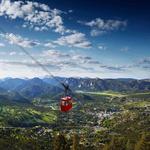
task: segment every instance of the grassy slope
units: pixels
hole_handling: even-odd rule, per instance
[[[52,123],[56,120],[56,116],[55,111],[50,111],[52,110],[44,108],[40,108],[33,106],[29,105],[31,106],[14,105],[10,105],[6,104],[8,105],[0,105],[0,125],[1,127],[5,126],[10,127],[8,126],[21,127],[31,127],[37,125],[47,125]]]
[[[137,98],[142,97],[146,97],[144,96],[149,97],[150,97],[150,92],[137,92],[131,93],[117,92],[110,91],[96,92],[89,92],[77,91],[77,93],[89,94],[94,95],[110,96],[113,97],[139,97]]]

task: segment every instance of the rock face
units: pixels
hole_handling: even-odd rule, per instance
[[[91,78],[67,78],[65,79],[59,78],[57,79],[64,80],[65,80],[65,82],[69,83],[69,84],[71,88],[76,90],[91,91],[103,91],[107,90],[118,91],[149,91],[150,89],[150,80],[147,79],[147,80],[128,79],[109,79]],[[48,81],[48,78],[46,81],[49,82],[51,79]]]

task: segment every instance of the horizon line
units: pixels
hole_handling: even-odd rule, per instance
[[[150,78],[139,78],[127,77],[113,78],[109,77],[111,78],[107,78],[93,77],[86,77],[72,76],[68,77],[62,76],[55,76],[55,77],[62,78],[79,78],[83,79],[87,78],[92,79],[115,79],[113,80],[117,79],[115,80],[120,79],[128,79],[143,80],[150,80]],[[37,78],[41,79],[48,78],[53,78],[53,77],[47,76],[41,76],[27,77],[13,77],[9,76],[11,77],[8,76],[7,77],[3,77],[1,78],[0,76],[0,80],[6,79],[10,79],[8,78],[13,79],[32,79]]]

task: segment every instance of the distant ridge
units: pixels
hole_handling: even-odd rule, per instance
[[[150,89],[150,79],[143,79],[137,80],[139,79],[126,78],[110,79],[90,78],[75,78],[71,77],[69,78],[59,77],[55,77],[61,81],[66,81],[64,82],[69,83],[70,87],[75,90],[92,91],[104,91],[108,90],[117,91],[149,91]],[[61,91],[63,89],[60,89],[61,86],[55,79],[46,77],[47,78],[40,78],[34,77],[36,78],[29,79],[9,78],[4,80],[0,80],[0,88],[2,88],[4,90],[16,91],[22,93],[22,94],[30,97],[34,97],[42,95],[43,93],[45,94],[52,93],[50,94],[56,93]]]

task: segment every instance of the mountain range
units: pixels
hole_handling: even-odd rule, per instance
[[[21,100],[22,100],[22,102],[26,101],[26,99],[31,99],[42,96],[47,95],[53,96],[61,92],[63,92],[61,85],[58,81],[67,83],[74,92],[74,90],[87,91],[109,91],[107,90],[122,92],[127,92],[134,91],[138,92],[143,91],[150,91],[150,79],[144,79],[140,80],[127,78],[115,79],[110,79],[90,78],[66,78],[60,77],[50,78],[46,77],[44,78],[37,78],[27,79],[13,78],[9,78],[1,79],[0,82],[0,98],[6,96],[6,94],[9,100],[11,98],[16,101]]]

